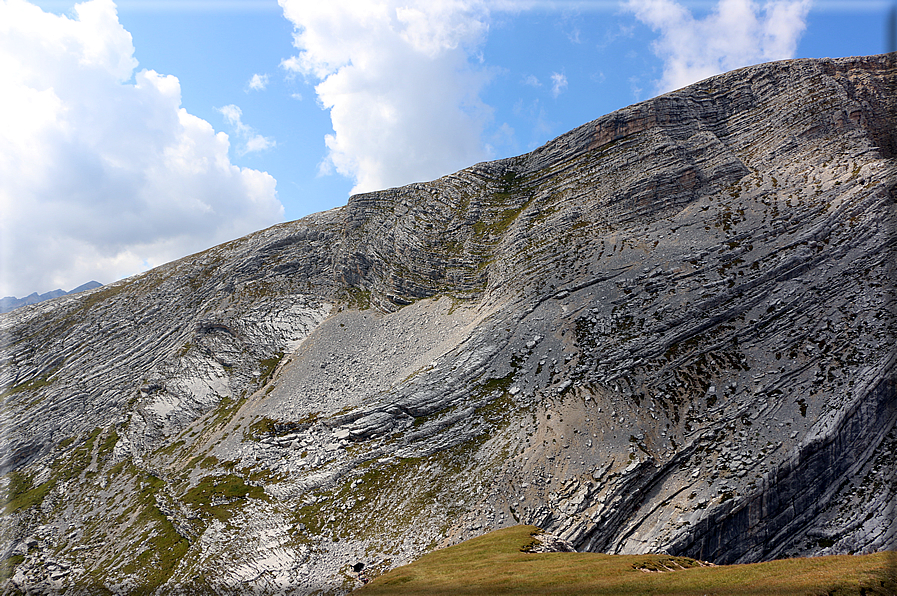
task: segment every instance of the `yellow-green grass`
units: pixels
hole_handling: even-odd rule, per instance
[[[391,596],[496,595],[677,595],[719,596],[730,595],[800,595],[897,595],[894,573],[897,553],[887,552],[861,556],[837,556],[786,559],[754,564],[704,567],[694,560],[664,555],[609,555],[593,553],[534,553],[522,552],[533,542],[532,534],[539,530],[532,526],[517,526],[493,532],[452,547],[430,553],[412,564],[395,569],[377,578],[357,592],[362,596],[387,595]],[[659,572],[650,572],[643,569],[675,567],[674,562],[685,568]]]

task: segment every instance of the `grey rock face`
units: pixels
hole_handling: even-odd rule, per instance
[[[552,535],[544,533],[539,533],[533,536],[535,543],[529,548],[527,552],[537,553],[560,552],[577,552],[571,544]]]
[[[351,197],[348,206],[273,227],[112,285],[19,309],[0,318],[3,396],[4,552],[15,564],[5,589],[92,594],[100,587],[114,593],[344,593],[357,582],[356,562],[372,576],[440,547],[513,523],[532,523],[576,549],[618,553],[666,552],[721,563],[895,548],[895,308],[895,64],[891,56],[831,60],[796,60],[740,69],[602,117],[522,156],[478,165],[432,182]]]

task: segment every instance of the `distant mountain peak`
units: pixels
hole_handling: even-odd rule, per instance
[[[104,285],[96,281],[89,281],[79,286],[68,292],[61,289],[57,289],[41,294],[34,292],[25,297],[21,298],[10,296],[0,299],[0,314],[5,313],[24,306],[38,303],[62,296],[74,294],[99,287]]]

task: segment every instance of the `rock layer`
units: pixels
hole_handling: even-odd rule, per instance
[[[436,181],[352,197],[347,206],[276,226],[103,288],[26,307],[0,317],[4,344],[2,374],[5,590],[67,593],[287,593],[347,591],[357,579],[356,562],[374,575],[432,550],[510,523],[531,523],[578,549],[625,554],[658,551],[721,563],[895,548],[895,316],[895,67],[893,55],[833,60],[793,60],[740,69],[602,117],[522,156],[474,166]]]

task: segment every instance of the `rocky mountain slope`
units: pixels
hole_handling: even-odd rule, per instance
[[[893,504],[897,497],[894,292],[897,69],[893,55],[831,60],[793,60],[740,69],[604,116],[522,156],[478,165],[432,182],[355,196],[343,207],[264,230],[102,288],[29,306],[0,317],[3,351],[3,561],[4,593],[340,593],[356,586],[355,563],[375,575],[437,548],[513,523],[535,524],[582,550],[622,553],[667,552],[725,564],[799,555],[876,551],[897,546]]]

